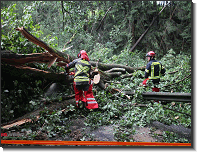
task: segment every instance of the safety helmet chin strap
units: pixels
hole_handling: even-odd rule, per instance
[[[81,53],[78,53],[77,57],[80,58],[81,57]]]

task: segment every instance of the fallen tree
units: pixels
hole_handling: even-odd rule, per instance
[[[25,74],[30,76],[33,78],[43,78],[43,79],[55,82],[60,82],[61,84],[70,85],[73,81],[73,75],[65,76],[64,72],[56,73],[52,72],[50,69],[52,65],[60,66],[60,67],[64,68],[66,64],[73,61],[77,57],[74,57],[58,50],[54,49],[38,38],[33,35],[29,32],[23,27],[15,29],[19,31],[30,41],[46,50],[46,52],[40,53],[22,54],[18,54],[11,52],[13,51],[3,50],[1,52],[1,63],[2,71],[3,75],[7,75],[19,78],[20,79],[24,79],[26,78]],[[132,77],[134,72],[138,70],[140,70],[144,71],[146,67],[131,67],[126,65],[116,64],[110,64],[102,63],[98,61],[90,61],[91,65],[92,65],[91,69],[91,73],[95,73],[94,72],[96,69],[100,75],[100,81],[97,85],[102,89],[106,89],[109,85],[106,83],[109,81],[113,78],[119,77],[123,79],[125,78]],[[48,69],[42,70],[44,69],[40,69],[33,67],[29,65],[33,63],[43,63],[47,65]],[[119,89],[114,89],[116,88],[109,90],[111,93],[116,92],[121,92],[121,90]]]
[[[9,50],[2,50],[1,53],[1,60],[2,72],[5,74],[15,77],[21,78],[25,78],[24,74],[30,75],[31,76],[35,78],[37,78],[41,77],[47,80],[55,82],[60,82],[63,84],[69,84],[73,82],[73,77],[72,75],[65,77],[64,72],[58,73],[54,73],[50,71],[50,67],[54,64],[56,64],[56,66],[59,66],[64,68],[66,64],[73,61],[76,58],[63,52],[54,49],[44,42],[30,33],[23,27],[19,28],[16,28],[16,30],[21,32],[24,37],[35,44],[45,49],[47,52],[40,53],[22,54],[16,54]],[[145,67],[140,67],[136,68],[127,66],[128,65],[114,64],[106,64],[99,62],[90,61],[91,65],[92,65],[91,72],[92,73],[94,72],[97,67],[98,71],[98,72],[101,76],[101,82],[98,86],[99,86],[103,89],[102,85],[100,85],[100,84],[105,82],[112,79],[112,78],[119,77],[124,78],[132,76],[132,73],[137,70],[145,70]],[[29,66],[30,63],[43,63],[48,65],[48,70],[44,70]],[[128,73],[130,74],[126,74],[126,72]]]

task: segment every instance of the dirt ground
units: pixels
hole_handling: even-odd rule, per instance
[[[163,131],[168,131],[176,133],[181,137],[187,138],[191,143],[191,129],[186,128],[182,126],[178,126],[172,125],[171,126],[165,125],[159,122],[155,121],[149,126],[145,127],[141,127],[135,128],[135,134],[131,135],[131,138],[133,138],[134,142],[162,142],[163,136]],[[71,131],[70,137],[66,138],[69,140],[76,141],[80,141],[81,138],[88,135],[92,137],[94,141],[116,141],[114,137],[114,131],[115,133],[114,126],[112,125],[106,126],[102,126],[94,130],[91,130],[91,128],[84,125],[85,118],[80,118],[76,120],[73,120],[73,125],[70,127]],[[85,140],[93,140],[88,138]]]

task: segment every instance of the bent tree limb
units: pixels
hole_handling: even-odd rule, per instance
[[[106,16],[109,11],[112,7],[110,7],[107,11],[103,18],[102,19],[97,29],[96,30],[97,32],[100,27],[101,27],[102,23]]]
[[[36,37],[34,36],[23,27],[19,28],[19,27],[15,29],[19,31],[20,31],[24,37],[26,37],[28,40],[41,47],[48,51],[49,53],[55,57],[56,57],[63,61],[68,63],[72,61],[74,59],[69,55],[64,53],[56,50],[52,48],[44,42]]]
[[[20,54],[12,53],[8,51],[1,51],[1,61],[8,64],[16,65],[20,65],[28,63],[32,63],[36,62],[41,63],[47,63],[54,59],[54,57],[48,53],[35,53],[29,54],[23,55],[25,54]]]
[[[140,37],[137,41],[133,46],[130,51],[131,53],[134,49],[145,35],[148,31],[155,21],[156,19],[166,7],[168,5],[167,3],[157,15],[155,18],[154,17],[151,23],[147,29],[145,31]]]

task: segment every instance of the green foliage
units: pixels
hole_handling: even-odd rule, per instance
[[[39,30],[43,31],[39,35],[41,39],[45,38],[50,34],[52,38],[57,37],[52,42],[58,45],[58,48],[63,48],[65,44],[69,41],[72,36],[76,33],[76,35],[69,46],[73,46],[72,50],[77,51],[80,49],[87,49],[87,51],[92,50],[97,43],[100,43],[106,47],[113,50],[112,52],[116,54],[127,47],[129,50],[148,27],[156,15],[162,7],[150,1],[145,3],[141,1],[137,2],[133,1],[129,2],[97,1],[96,2],[86,1],[67,1],[63,2],[57,1],[29,1],[31,2],[23,1],[14,1],[12,2],[2,2],[2,21],[4,21],[2,30],[6,33],[19,26],[27,27],[33,30],[37,29],[33,34],[39,33]],[[167,6],[160,16],[150,28],[149,32],[147,34],[136,47],[136,49],[141,50],[145,53],[149,50],[153,50],[157,52],[160,57],[165,54],[168,49],[173,48],[176,53],[180,53],[180,50],[186,53],[188,48],[191,49],[191,2],[185,1],[181,2],[173,2],[170,7]],[[99,26],[104,16],[105,18],[99,29]],[[107,14],[106,13],[110,7],[112,7]],[[9,26],[6,30],[5,25]],[[38,24],[39,28],[35,28]]]
[[[23,26],[29,30],[34,35],[58,50],[68,47],[72,47],[65,53],[76,56],[80,49],[86,49],[91,60],[96,61],[100,58],[103,63],[114,64],[112,63],[127,65],[133,67],[139,67],[147,65],[144,59],[146,52],[152,50],[157,53],[157,57],[166,69],[166,74],[161,79],[159,86],[161,91],[170,92],[180,92],[191,93],[191,8],[191,2],[187,1],[177,1],[172,3],[170,7],[167,6],[151,27],[148,32],[136,47],[133,53],[129,51],[138,39],[149,26],[153,18],[164,7],[160,5],[156,5],[151,1],[49,1],[11,1],[1,1],[1,49],[23,54],[44,52],[44,50],[30,42],[19,32],[14,29]],[[77,118],[80,115],[84,115],[87,119],[85,124],[95,129],[103,125],[115,125],[115,131],[114,135],[117,141],[133,141],[131,135],[136,133],[135,128],[139,126],[142,127],[147,125],[154,121],[158,121],[169,125],[173,124],[187,127],[191,127],[191,104],[176,103],[175,105],[171,103],[167,103],[166,107],[173,110],[165,109],[162,104],[157,104],[151,101],[143,101],[142,93],[146,91],[152,91],[152,83],[148,81],[149,86],[145,88],[140,86],[143,80],[144,72],[139,70],[133,73],[133,77],[124,79],[118,78],[111,80],[110,85],[111,88],[119,88],[122,90],[131,90],[136,92],[132,99],[125,99],[123,94],[111,94],[106,90],[101,90],[95,86],[98,91],[95,97],[99,104],[100,109],[92,113],[77,110],[72,106],[67,106],[68,110],[63,113],[55,110],[51,113],[46,109],[40,113],[41,116],[35,126],[31,124],[27,125],[25,129],[31,132],[26,138],[30,140],[38,138],[38,132],[40,131],[46,134],[49,139],[58,135],[65,137],[70,134],[69,126],[72,125],[69,120]],[[1,92],[2,120],[4,122],[9,121],[15,118],[17,113],[21,116],[25,113],[36,109],[42,104],[38,98],[43,92],[44,80],[32,80],[29,77],[29,83],[14,79],[9,84],[5,76],[1,78],[2,84]],[[184,138],[180,138],[175,134],[167,132],[163,133],[164,142],[188,142]],[[29,65],[38,69],[47,70],[47,65],[34,63]],[[61,68],[52,65],[50,72],[60,72],[65,71]],[[134,103],[143,104],[147,104],[147,107],[136,107]],[[70,111],[74,112],[68,117],[64,117]],[[61,101],[61,96],[56,96],[57,101]],[[98,28],[102,19],[104,19],[99,29]],[[67,43],[73,37],[72,41],[68,44]],[[108,13],[105,12],[112,7]],[[182,113],[176,112],[181,111]],[[186,113],[187,115],[181,114]]]
[[[40,26],[38,25],[33,25],[33,23],[31,13],[31,7],[28,7],[24,9],[22,16],[20,20],[17,16],[17,13],[14,12],[18,9],[16,9],[16,4],[14,4],[5,9],[1,9],[1,22],[2,26],[1,39],[2,37],[1,44],[1,49],[4,50],[9,50],[14,52],[15,53],[24,53],[24,54],[41,52],[42,49],[41,48],[36,46],[37,45],[32,45],[32,42],[30,42],[25,38],[19,32],[15,30],[15,28],[23,26],[26,28],[33,29],[32,34],[38,37],[42,32],[38,29],[40,29]]]
[[[163,77],[161,82],[160,84],[160,88],[164,91],[170,90],[174,92],[182,92],[191,93],[191,54],[187,54],[183,53],[176,55],[174,51],[171,48],[161,61],[162,63],[166,69],[166,73],[168,73],[176,71],[178,71],[173,74],[167,74]],[[169,84],[175,84],[168,87],[161,87]]]
[[[177,134],[172,132],[166,131],[164,132],[163,133],[163,138],[164,136],[163,142],[176,143],[176,142],[179,143],[188,143],[190,142],[186,139],[184,138],[179,138]]]
[[[41,105],[37,106],[36,105],[38,105],[38,101],[36,101],[40,95],[42,92],[41,88],[42,82],[38,81],[32,82],[29,84],[28,84],[25,82],[20,82],[17,80],[7,80],[2,78],[1,94],[1,113],[3,114],[1,118],[1,119],[3,123],[15,119],[13,118],[19,117],[33,110],[38,108]],[[34,100],[35,102],[34,102],[31,100]],[[37,104],[35,105],[35,103],[36,102]]]

